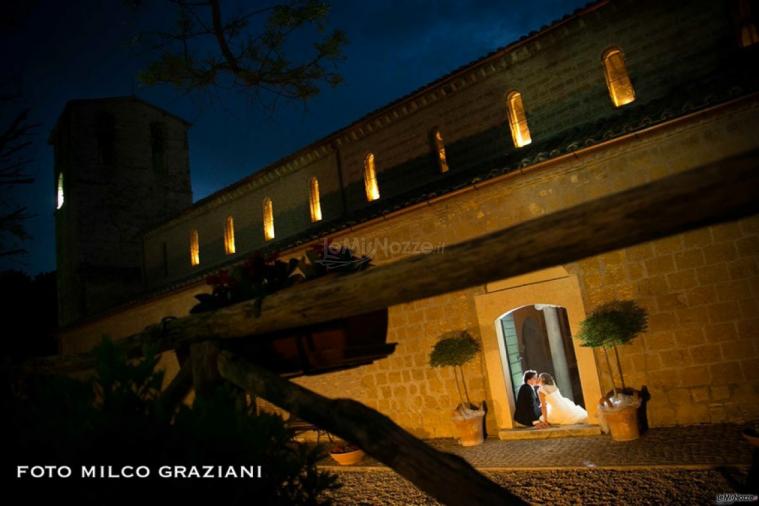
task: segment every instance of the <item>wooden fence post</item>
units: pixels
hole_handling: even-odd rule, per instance
[[[315,425],[359,446],[370,455],[390,467],[419,488],[445,504],[468,506],[475,504],[491,505],[526,504],[523,500],[485,477],[461,457],[437,450],[403,429],[386,416],[356,401],[349,399],[329,399],[280,377],[264,368],[257,367],[242,357],[227,351],[219,353],[219,373],[227,380],[248,391],[253,392],[276,405]]]

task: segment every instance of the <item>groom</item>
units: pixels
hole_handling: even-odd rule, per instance
[[[541,407],[535,387],[539,384],[539,380],[537,372],[533,370],[526,370],[523,375],[523,382],[518,392],[514,417],[515,421],[524,426],[530,427],[535,426],[538,430],[547,427],[548,425],[540,421],[541,411]]]

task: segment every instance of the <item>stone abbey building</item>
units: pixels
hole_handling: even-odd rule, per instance
[[[135,97],[69,101],[52,134],[58,202],[56,217],[61,352],[88,351],[105,334],[118,340],[168,316],[186,316],[197,293],[209,290],[204,277],[260,251],[296,256],[326,239],[355,247],[381,265],[413,253],[442,254],[449,245],[759,147],[759,40],[756,2],[699,0],[676,2],[605,0],[595,3],[443,77],[224,189],[193,204],[188,161],[187,122]],[[481,340],[483,352],[465,368],[473,398],[488,401],[489,433],[505,436],[513,425],[514,392],[524,368],[553,371],[563,392],[587,407],[594,423],[596,400],[612,386],[602,358],[572,339],[587,312],[613,298],[633,298],[649,311],[649,331],[620,351],[627,384],[650,389],[649,420],[653,426],[747,420],[759,417],[759,216],[709,227],[481,286],[389,308],[388,341],[398,343],[395,353],[368,366],[296,380],[322,394],[352,397],[384,413],[420,437],[451,436],[451,412],[458,400],[452,372],[427,366],[430,349],[444,331],[466,330]],[[178,365],[171,352],[161,359],[171,376]]]

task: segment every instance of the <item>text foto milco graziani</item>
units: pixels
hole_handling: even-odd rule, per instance
[[[258,465],[243,466],[203,465],[182,466],[178,465],[166,465],[158,467],[155,471],[148,466],[143,465],[133,466],[106,466],[100,465],[80,466],[78,475],[70,466],[40,465],[17,465],[16,477],[20,479],[33,478],[78,478],[111,479],[147,478],[154,476],[161,478],[187,478],[224,479],[247,478],[262,478],[262,466]]]

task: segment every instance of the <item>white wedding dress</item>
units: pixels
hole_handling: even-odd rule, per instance
[[[555,425],[582,424],[587,422],[588,415],[585,409],[577,405],[570,400],[562,396],[558,388],[552,385],[542,385],[539,390],[544,394],[541,401],[546,403],[548,423]]]

